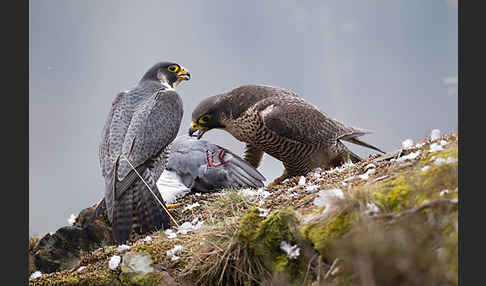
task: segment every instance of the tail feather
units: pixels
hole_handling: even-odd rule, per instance
[[[128,188],[120,198],[115,201],[113,213],[112,230],[114,238],[118,243],[123,243],[129,239],[132,224],[133,208],[132,210],[133,198],[133,188]]]
[[[152,232],[161,228],[167,228],[169,224],[169,219],[168,215],[164,209],[165,203],[158,190],[156,184],[149,173],[151,171],[146,170],[144,177],[145,180],[150,187],[151,192],[143,182],[137,185],[136,191],[137,201],[135,214],[141,229],[142,233]],[[154,194],[163,205],[162,207],[154,196]]]
[[[366,147],[377,151],[382,153],[386,153],[385,152],[378,148],[363,141],[362,141],[355,137],[349,137],[347,138],[342,138],[342,139],[352,143]]]
[[[113,209],[112,231],[115,240],[119,243],[125,243],[130,237],[130,233],[133,231],[141,233],[146,233],[163,228],[169,227],[169,219],[165,211],[159,203],[154,197],[153,192],[165,207],[165,204],[158,190],[149,170],[145,169],[141,174],[144,179],[153,191],[151,193],[142,180],[138,178],[120,194],[117,193]]]

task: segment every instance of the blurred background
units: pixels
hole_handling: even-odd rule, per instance
[[[174,61],[186,67],[191,73],[191,80],[180,85],[177,91],[183,97],[185,113],[179,134],[187,133],[193,108],[205,97],[227,91],[244,84],[261,84],[277,86],[292,90],[341,122],[373,131],[361,139],[387,151],[398,149],[403,140],[410,138],[415,142],[429,136],[431,129],[440,129],[444,133],[457,132],[458,36],[458,0],[347,1],[300,1],[294,0],[268,1],[209,1],[30,0],[29,8],[29,235],[52,232],[67,224],[68,217],[99,201],[104,193],[104,183],[99,166],[98,149],[102,130],[113,99],[118,92],[134,87],[145,71],[158,61]],[[205,134],[205,139],[241,154],[244,145],[223,131],[214,130]],[[265,154],[261,170],[269,183],[283,171],[281,163]],[[347,144],[355,152],[365,157],[372,153],[369,149]]]

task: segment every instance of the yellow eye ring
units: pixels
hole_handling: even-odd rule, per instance
[[[168,71],[173,72],[177,72],[179,69],[180,68],[176,65],[171,65],[168,67]]]
[[[199,123],[201,124],[205,124],[206,123],[210,120],[212,116],[210,115],[205,115],[199,119]]]

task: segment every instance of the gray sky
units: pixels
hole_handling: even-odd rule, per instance
[[[186,133],[193,108],[205,97],[226,91],[244,84],[266,84],[290,89],[343,123],[374,131],[361,139],[388,151],[398,148],[404,139],[410,138],[416,141],[429,135],[432,129],[437,128],[444,132],[457,132],[458,13],[456,0],[291,1],[182,1],[30,0],[29,5],[29,153],[29,233],[34,234],[49,232],[67,224],[67,218],[103,197],[104,187],[98,160],[98,147],[103,126],[113,98],[119,92],[133,87],[148,68],[158,61],[168,60],[183,64],[191,73],[191,80],[182,84],[177,90],[183,99],[185,113],[179,134]],[[214,130],[205,134],[205,139],[241,153],[244,145],[223,131]],[[283,171],[281,163],[266,155],[261,170],[270,182]],[[363,148],[347,144],[354,151],[363,156],[372,153]]]

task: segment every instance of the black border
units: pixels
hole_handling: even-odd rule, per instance
[[[3,74],[2,107],[1,117],[2,127],[2,170],[2,184],[1,189],[3,196],[1,211],[2,211],[2,261],[3,266],[2,285],[28,285],[28,246],[29,232],[28,209],[29,203],[28,190],[28,156],[29,152],[28,129],[29,120],[28,109],[29,84],[28,47],[28,31],[29,1],[12,1],[6,4],[2,18],[3,38],[2,60],[7,62],[6,66],[2,65]]]

